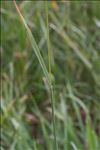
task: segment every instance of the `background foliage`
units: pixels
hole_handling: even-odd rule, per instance
[[[56,129],[58,146],[60,150],[100,150],[100,117],[99,113],[100,107],[100,12],[100,1],[65,1],[67,2],[59,1],[48,2],[49,10],[49,30],[50,34],[51,58],[52,73],[54,77],[55,91],[55,105]],[[1,149],[4,150],[53,150],[53,135],[51,111],[51,107],[49,93],[46,81],[37,59],[33,51],[25,29],[19,18],[12,1],[5,1],[1,0],[1,44],[0,48],[1,56],[1,65],[2,69],[1,76],[1,115]],[[20,1],[18,4],[25,19],[27,24],[28,24],[37,43],[40,51],[48,69],[47,43],[46,28],[46,14],[44,1]]]

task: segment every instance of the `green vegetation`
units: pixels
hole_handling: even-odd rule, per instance
[[[17,1],[18,7],[20,8],[21,14],[17,12],[13,1],[5,1],[1,0],[1,44],[0,48],[1,56],[1,127],[1,150],[57,150],[58,146],[58,150],[100,150],[100,114],[99,116],[100,108],[100,12],[99,14],[100,6],[100,1],[94,1],[91,2],[87,1],[56,1],[49,2],[41,1]],[[57,146],[56,148],[54,147],[56,143],[57,140]]]

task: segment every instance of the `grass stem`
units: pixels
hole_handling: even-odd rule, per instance
[[[49,69],[47,70],[45,63],[42,57],[37,44],[33,35],[32,34],[32,33],[27,24],[22,14],[21,13],[19,8],[18,5],[17,5],[15,0],[13,0],[14,2],[14,4],[19,15],[21,20],[25,27],[27,32],[27,34],[33,49],[35,53],[35,55],[36,55],[42,69],[45,76],[47,80],[50,91],[50,97],[51,101],[52,113],[53,129],[54,139],[54,150],[57,150],[57,142],[56,137],[55,122],[54,107],[54,93],[52,81],[51,74],[52,76],[51,71],[51,59],[50,46],[49,33],[48,18],[48,5],[46,1],[46,14],[47,30],[47,37],[48,53],[48,59]]]
[[[55,107],[54,102],[55,98],[54,97],[54,90],[52,80],[51,76],[52,78],[51,64],[51,53],[50,48],[51,50],[50,45],[50,41],[49,30],[49,26],[48,11],[48,1],[45,2],[46,6],[45,4],[46,8],[46,18],[47,32],[47,40],[48,54],[48,68],[50,83],[50,91],[51,97],[50,95],[51,100],[52,114],[53,127],[54,141],[54,150],[58,150],[57,142],[56,135],[56,130],[55,123],[56,125],[55,120],[55,115],[54,111]]]

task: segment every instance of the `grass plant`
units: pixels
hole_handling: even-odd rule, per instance
[[[1,140],[0,138],[1,146],[1,150],[85,150],[100,150],[100,117],[99,113],[100,107],[100,36],[100,13],[98,13],[100,9],[100,1],[30,1],[5,1],[1,0],[1,44],[0,48],[1,58],[1,111]]]

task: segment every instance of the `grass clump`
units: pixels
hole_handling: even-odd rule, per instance
[[[18,1],[16,7],[19,13],[22,23],[20,22],[18,14],[15,11],[14,3],[11,1],[1,1],[1,63],[2,70],[1,71],[1,116],[1,149],[4,150],[8,149],[13,150],[51,150],[55,149],[64,150],[100,150],[100,119],[99,115],[100,105],[100,63],[99,59],[100,55],[99,51],[100,49],[99,39],[100,35],[100,16],[98,12],[100,8],[99,1],[92,2],[78,1],[70,1],[66,2],[60,1],[52,1],[48,2],[40,1],[39,2],[33,1]]]

